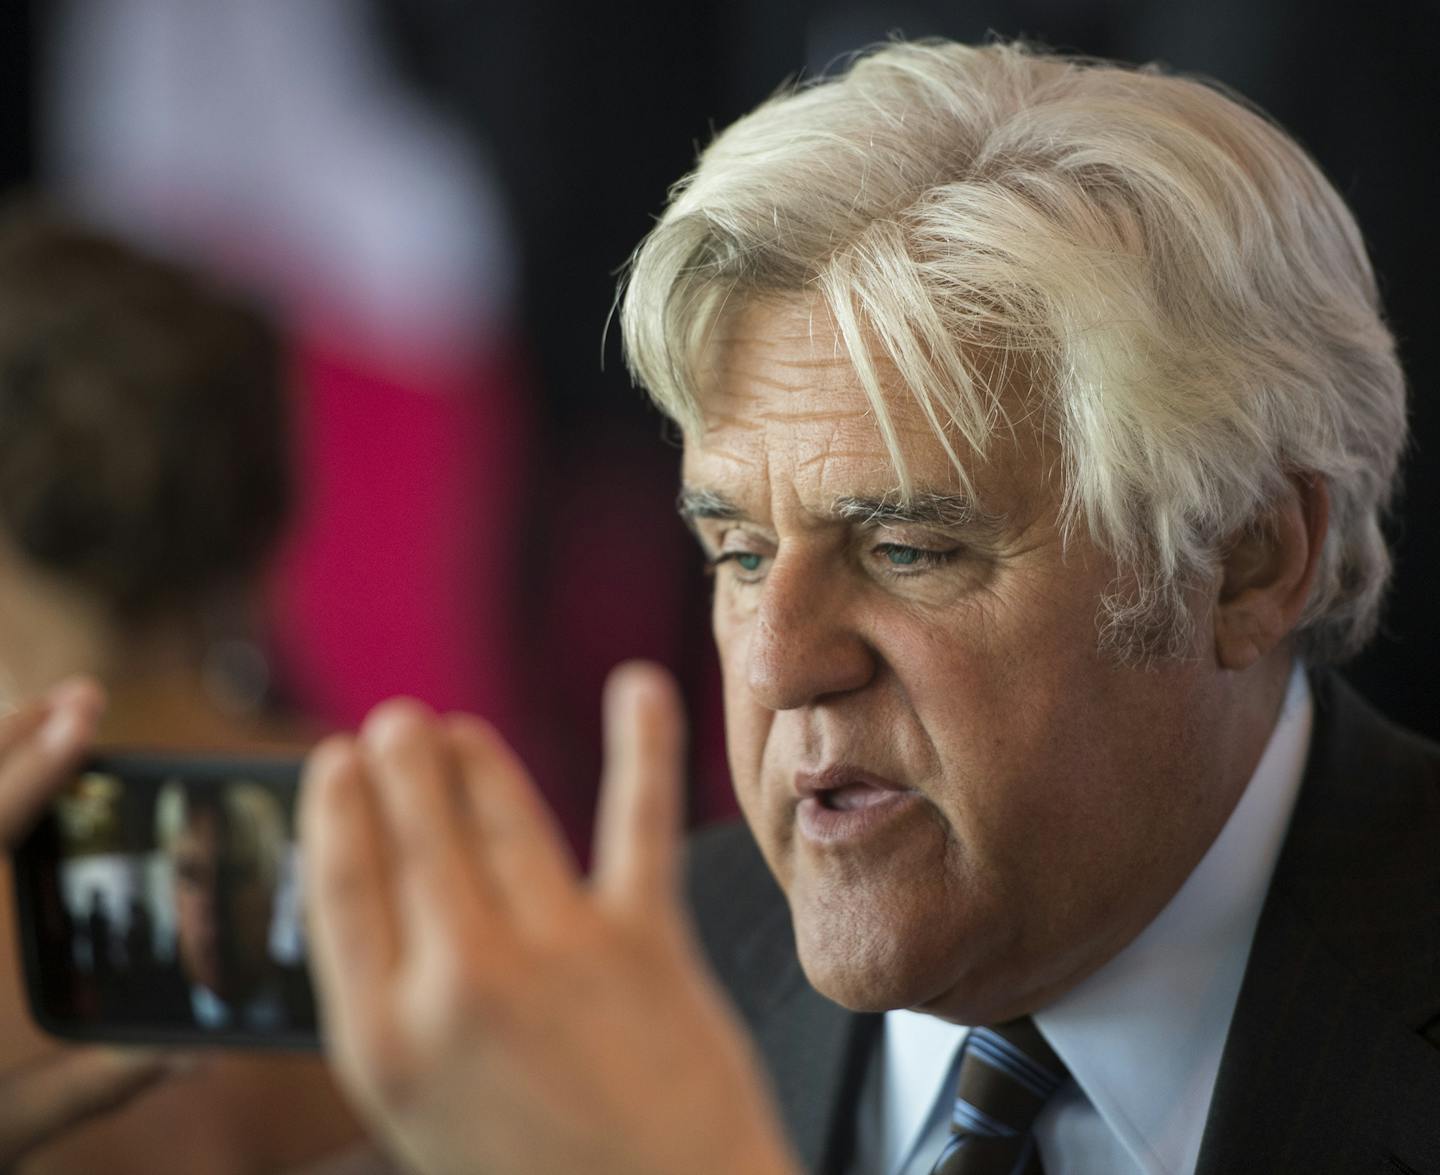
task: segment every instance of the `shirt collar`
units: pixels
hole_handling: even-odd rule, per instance
[[[862,1164],[857,1170],[903,1170],[902,1161],[924,1143],[928,1121],[938,1113],[948,1123],[954,1095],[956,1054],[969,1029],[924,1013],[903,1008],[886,1012],[879,1054],[871,1065],[862,1102],[861,1144],[869,1148],[869,1166]],[[941,1108],[936,1111],[936,1091],[941,1091]]]
[[[202,985],[196,984],[190,987],[191,1007],[196,1023],[203,1028],[214,1029],[238,1028],[258,1032],[274,1031],[285,1027],[286,1014],[280,993],[273,985],[263,989],[249,1000],[237,1006],[226,1002]],[[238,1014],[239,1024],[235,1023]]]
[[[1298,790],[1313,722],[1313,701],[1302,665],[1293,669],[1278,721],[1252,778],[1218,837],[1174,897],[1138,937],[1095,973],[1033,1018],[1096,1110],[1143,1170],[1187,1171],[1195,1165],[1222,1052],[1259,916]]]

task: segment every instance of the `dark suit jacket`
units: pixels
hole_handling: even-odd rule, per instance
[[[113,1003],[106,1013],[115,1023],[133,1029],[153,1029],[160,1033],[179,1032],[196,1027],[192,998],[192,983],[177,961],[172,961],[129,974],[116,984]],[[313,1037],[316,1031],[315,997],[305,968],[276,966],[268,980],[269,988],[284,1010],[283,1023],[275,1027],[274,1032],[290,1039]],[[242,1025],[230,1030],[207,1029],[206,1034],[214,1036],[245,1036],[247,1031]]]
[[[1344,1172],[1440,1175],[1440,748],[1386,722],[1332,675],[1315,674],[1315,728],[1299,798],[1266,900],[1223,1055],[1198,1165],[1199,1175]],[[735,824],[704,832],[693,841],[689,873],[692,900],[706,952],[758,1042],[795,1144],[810,1171],[843,1172],[851,1147],[852,1110],[880,1017],[852,1014],[813,992],[799,969],[787,907],[747,830]]]

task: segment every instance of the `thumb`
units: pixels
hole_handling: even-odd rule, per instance
[[[24,1153],[74,1124],[119,1107],[152,1085],[184,1067],[185,1058],[152,1052],[89,1048],[64,1051],[37,1061],[0,1079],[0,1168],[6,1168]]]

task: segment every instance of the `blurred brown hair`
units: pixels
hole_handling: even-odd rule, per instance
[[[262,315],[183,269],[29,204],[0,209],[0,523],[15,548],[35,564],[93,594],[120,620],[143,620],[194,607],[252,577],[277,539],[290,502],[280,352],[276,336]]]

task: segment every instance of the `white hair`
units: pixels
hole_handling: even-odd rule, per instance
[[[1299,629],[1300,648],[1313,660],[1341,660],[1372,635],[1391,564],[1379,524],[1392,496],[1406,431],[1404,383],[1359,232],[1345,204],[1304,151],[1264,116],[1206,82],[999,43],[979,47],[929,41],[888,44],[856,60],[846,73],[784,91],[721,133],[674,189],[666,211],[633,256],[621,297],[621,324],[631,372],[688,435],[701,430],[699,371],[722,313],[757,299],[803,295],[824,298],[870,401],[904,495],[913,491],[871,355],[885,355],[929,419],[969,486],[953,436],[982,458],[996,429],[1013,427],[1015,401],[1002,393],[1024,375],[1025,415],[1058,440],[1063,460],[1062,527],[1083,523],[1134,577],[1104,602],[1103,643],[1125,658],[1177,654],[1190,645],[1186,589],[1215,575],[1225,542],[1263,521],[1292,475],[1323,477],[1331,499],[1330,528]]]
[[[255,865],[262,884],[271,888],[277,885],[286,845],[285,816],[278,796],[258,782],[237,780],[228,782],[206,797],[213,808],[224,813],[226,841],[221,848],[228,858]],[[157,795],[155,814],[156,841],[163,852],[173,856],[176,843],[192,818],[194,795],[180,779],[170,779],[162,785]]]

